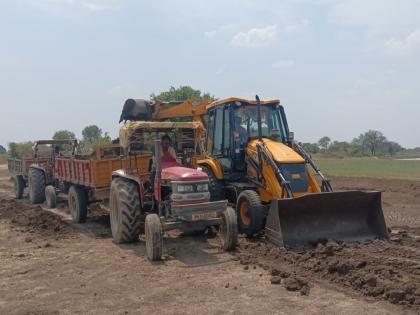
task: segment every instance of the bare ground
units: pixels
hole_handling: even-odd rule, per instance
[[[128,245],[117,245],[112,242],[107,215],[96,210],[86,224],[71,224],[66,218],[65,209],[59,209],[57,215],[22,201],[13,201],[11,184],[3,167],[0,171],[0,314],[140,314],[144,313],[189,314],[203,313],[220,314],[253,314],[257,313],[278,314],[300,313],[311,314],[414,314],[420,312],[417,302],[419,281],[419,234],[420,203],[417,194],[420,190],[420,183],[347,179],[335,179],[336,187],[346,189],[378,189],[384,191],[384,209],[388,224],[393,230],[391,243],[376,242],[363,246],[330,243],[319,247],[308,253],[294,253],[267,245],[263,239],[252,240],[240,239],[240,249],[232,253],[225,253],[220,249],[218,240],[200,235],[189,237],[173,235],[165,238],[165,256],[161,263],[151,264],[145,257],[144,240]],[[408,193],[406,187],[412,188]]]

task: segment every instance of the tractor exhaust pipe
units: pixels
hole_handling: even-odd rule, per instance
[[[161,202],[161,186],[160,188],[161,180],[162,163],[161,160],[161,140],[159,139],[154,141],[155,145],[155,159],[154,163],[155,169],[155,174],[153,186],[154,188],[154,196],[157,202]]]
[[[261,142],[262,140],[262,131],[261,114],[261,104],[260,99],[258,95],[256,95],[255,98],[256,98],[257,108],[257,115],[258,133],[258,137]]]

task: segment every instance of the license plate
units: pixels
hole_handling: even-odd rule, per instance
[[[217,216],[216,212],[206,212],[204,213],[193,213],[192,215],[192,219],[193,221],[204,220],[216,218]]]

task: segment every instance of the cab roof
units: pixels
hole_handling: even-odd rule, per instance
[[[236,97],[228,97],[230,98],[225,98],[217,100],[209,104],[206,109],[210,109],[227,103],[236,102],[246,103],[254,105],[258,104],[257,103],[255,99],[248,99]],[[265,100],[261,100],[261,105],[272,105],[279,104],[281,100],[277,99],[267,99]]]

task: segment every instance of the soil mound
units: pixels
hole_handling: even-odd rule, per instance
[[[31,205],[11,199],[0,199],[0,218],[10,221],[13,225],[22,227],[23,231],[21,232],[29,232],[31,233],[36,232],[45,235],[49,235],[53,234],[58,238],[62,238],[72,233],[72,229],[64,222],[62,221],[61,217],[52,213],[45,211],[38,205]]]
[[[314,249],[304,252],[294,252],[268,244],[262,240],[249,244],[242,244],[239,260],[244,264],[258,264],[267,270],[271,270],[273,284],[282,283],[286,289],[293,291],[299,291],[303,294],[308,294],[310,280],[326,280],[347,288],[351,288],[367,296],[387,300],[391,303],[405,305],[416,310],[420,311],[420,228],[399,227],[391,231],[390,241],[375,241],[363,244],[341,244],[331,241],[324,244],[318,244]]]

